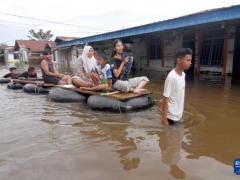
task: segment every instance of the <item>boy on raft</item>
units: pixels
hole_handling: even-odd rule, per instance
[[[79,88],[83,90],[94,91],[98,91],[104,89],[112,89],[112,73],[110,67],[110,65],[106,63],[107,59],[106,55],[102,53],[98,55],[98,66],[94,67],[90,72],[89,70],[88,77],[91,78],[96,86],[90,88],[86,87],[81,87]]]
[[[8,70],[11,72],[7,74],[2,77],[3,78],[17,79],[17,77],[18,75],[15,67],[12,67]]]

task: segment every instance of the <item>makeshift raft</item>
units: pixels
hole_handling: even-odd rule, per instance
[[[3,83],[11,82],[25,84],[34,84],[40,86],[47,86],[45,87],[50,86],[55,86],[54,84],[48,83],[44,83],[44,81],[38,81],[41,79],[35,78],[34,79],[32,78],[29,80],[25,79],[27,80],[13,79],[5,78],[1,78],[0,81]]]
[[[50,90],[49,95],[49,99],[56,102],[80,102],[87,101],[87,103],[88,107],[94,110],[102,111],[117,112],[131,112],[140,110],[144,110],[154,105],[154,98],[149,94],[152,94],[152,92],[148,92],[144,94],[124,93],[119,91],[100,91],[98,92],[82,90],[72,85],[57,85],[55,89]]]
[[[69,85],[56,85],[54,86],[63,89],[77,92],[90,95],[97,95],[106,97],[123,101],[129,100],[138,97],[148,95],[154,93],[149,91],[145,94],[126,93],[125,93],[118,91],[108,91],[104,90],[96,92],[94,91],[80,90],[82,89],[75,87],[77,86]]]

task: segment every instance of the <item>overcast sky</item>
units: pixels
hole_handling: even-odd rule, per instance
[[[216,1],[206,0],[191,0],[166,0],[162,1],[158,0],[123,0],[119,1],[111,0],[68,0],[63,1],[59,0],[43,0],[39,1],[29,0],[25,0],[21,1],[17,0],[0,0],[1,7],[0,9],[0,43],[4,42],[10,45],[14,45],[16,39],[28,40],[27,35],[29,35],[28,30],[32,29],[37,30],[41,29],[46,30],[51,30],[54,35],[53,41],[56,36],[84,37],[107,32],[123,29],[155,22],[174,18],[205,10],[230,6],[240,4],[239,0]],[[28,19],[2,14],[1,13],[6,13],[38,19],[51,21],[79,26],[90,27],[88,28],[83,28],[57,24]]]

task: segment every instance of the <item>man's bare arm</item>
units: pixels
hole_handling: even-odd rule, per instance
[[[46,61],[42,61],[41,64],[41,66],[46,75],[53,76],[57,76],[58,78],[59,74],[50,72],[49,71],[48,65]],[[54,72],[55,72],[55,71],[54,70]]]

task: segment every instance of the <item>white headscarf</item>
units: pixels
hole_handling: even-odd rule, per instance
[[[85,75],[87,76],[88,72],[93,68],[96,66],[97,66],[97,62],[95,58],[94,57],[93,55],[90,59],[88,56],[88,53],[91,47],[93,49],[91,46],[85,46],[82,54],[80,57],[82,59],[83,63],[83,67]]]

